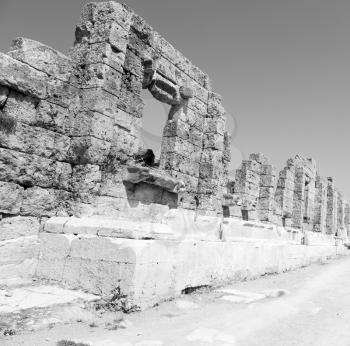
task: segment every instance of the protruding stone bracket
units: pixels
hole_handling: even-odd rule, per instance
[[[143,62],[144,69],[144,73],[142,85],[142,89],[148,89],[155,98],[159,101],[174,106],[182,104],[188,100],[193,97],[194,92],[190,87],[182,86],[180,87],[168,79],[163,76],[162,74],[157,72],[157,64],[156,60],[150,59],[145,59]]]
[[[158,186],[165,190],[173,193],[177,193],[181,191],[185,188],[185,184],[182,181],[161,173],[159,171],[153,170],[147,167],[137,166],[130,166],[126,169],[128,170],[128,174],[124,181],[134,184],[137,184],[142,182],[145,183]]]

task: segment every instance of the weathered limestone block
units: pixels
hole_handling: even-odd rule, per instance
[[[130,25],[134,14],[130,8],[123,4],[118,3],[114,1],[109,1],[105,2],[96,3],[98,2],[90,3],[86,4],[83,8],[81,16],[81,23],[92,22],[115,22],[122,26],[125,30],[129,30]]]
[[[90,89],[93,88],[101,88],[106,91],[113,95],[118,96],[118,92],[121,86],[122,82],[122,74],[117,70],[110,66],[103,63],[97,63],[88,65],[83,69],[77,70],[75,73],[75,80],[72,81],[73,85],[79,88],[85,89],[86,88]]]
[[[69,207],[69,202],[68,202],[71,197],[69,192],[61,190],[45,189],[38,187],[33,187],[25,190],[23,194],[23,200],[20,211],[20,215],[41,216],[53,216],[60,215],[64,216],[68,215]]]
[[[203,210],[214,211],[221,209],[221,199],[220,199],[216,196],[210,193],[211,194],[198,194],[199,203],[198,208],[199,210]]]
[[[184,182],[178,180],[166,175],[146,167],[132,166],[128,166],[128,175],[125,179],[125,181],[135,184],[142,182],[158,186],[170,192],[179,192],[180,190],[185,188]]]
[[[11,45],[10,51],[8,54],[13,58],[29,65],[40,71],[64,81],[68,81],[72,72],[72,65],[70,59],[54,49],[39,42],[29,39],[20,37],[14,40]]]
[[[46,100],[42,100],[38,103],[37,99],[12,90],[9,95],[5,105],[3,111],[7,116],[11,117],[17,121],[33,126],[41,127],[52,131],[68,135],[72,121],[72,116],[67,109],[55,104],[47,102]]]
[[[112,141],[113,131],[113,119],[109,117],[102,114],[95,112],[90,111],[86,112],[81,112],[76,115],[74,119],[74,123],[71,130],[71,136],[92,136],[99,139],[108,141]]]
[[[11,90],[8,95],[5,106],[4,105],[3,111],[7,116],[11,117],[17,121],[18,121],[32,125],[34,125],[36,120],[36,115],[38,103],[38,99],[31,96],[25,95],[16,91]]]
[[[23,186],[33,186],[50,187],[64,189],[68,189],[70,179],[72,171],[70,164],[61,162],[57,162],[34,155],[27,154],[14,151],[8,149],[0,148],[0,180],[14,182]]]
[[[39,233],[40,226],[40,222],[38,218],[34,217],[16,216],[10,216],[12,217],[7,217],[0,220],[0,241],[15,239],[20,237],[24,237],[36,235]]]
[[[204,149],[201,153],[200,160],[201,163],[207,163],[220,167],[222,164],[224,160],[224,157],[222,152],[208,149]]]
[[[144,103],[140,96],[135,94],[128,91],[126,87],[122,85],[120,90],[119,91],[119,101],[118,108],[136,117],[141,118],[144,107]]]
[[[189,125],[191,129],[195,128],[202,133],[204,131],[205,117],[202,115],[185,106],[182,106],[176,113],[176,118],[177,118],[182,121],[182,124],[185,123]]]
[[[123,72],[121,86],[127,91],[136,95],[140,95],[142,90],[142,78],[135,74],[131,72],[124,70]]]
[[[154,33],[153,35],[158,38],[152,42],[152,46],[153,45],[155,49],[159,47],[163,56],[168,60],[174,63],[177,68],[182,71],[188,75],[196,82],[205,89],[210,90],[210,82],[208,76],[195,66],[185,57],[168,42],[163,38],[158,35],[159,34]]]
[[[139,56],[137,55],[129,49],[127,49],[125,54],[125,58],[123,68],[128,71],[141,78],[143,78],[145,73],[144,72],[143,59]]]
[[[218,166],[214,164],[208,163],[202,163],[200,164],[199,177],[202,179],[215,179],[218,181],[222,175],[223,173],[222,167]]]
[[[203,137],[203,148],[206,149],[210,148],[210,149],[222,151],[224,150],[224,136],[220,134],[210,133],[205,133]]]
[[[123,72],[123,65],[125,58],[125,53],[117,50],[108,43],[106,42],[100,42],[92,44],[78,44],[70,50],[70,55],[77,69],[84,69],[87,65],[101,63],[107,65],[121,73]]]
[[[204,131],[207,133],[213,133],[217,134],[224,135],[225,131],[225,126],[226,120],[224,117],[220,117],[215,119],[211,118],[205,119],[205,124]]]
[[[126,220],[114,219],[98,216],[86,218],[62,217],[52,217],[44,224],[44,232],[60,234],[81,234],[96,235],[102,237],[122,238],[133,239],[166,239],[171,240],[179,238],[182,235],[177,235],[168,225],[148,222],[137,222]]]
[[[87,164],[88,165],[77,165],[73,166],[72,175],[70,182],[70,190],[76,192],[86,192],[95,193],[99,190],[101,179],[102,179],[101,174],[100,166]]]
[[[196,177],[200,176],[199,175],[199,171],[200,165],[198,162],[194,162],[188,158],[178,153],[171,153],[160,159],[160,168],[165,170],[169,170],[169,171],[173,170]]]
[[[71,141],[71,145],[69,149],[68,154],[70,161],[76,164],[103,164],[106,159],[111,147],[111,143],[107,141],[90,136],[86,137],[72,137]]]
[[[260,183],[260,176],[259,172],[248,169],[245,166],[243,161],[241,168],[242,169],[236,170],[236,174],[237,186],[241,185],[243,186],[245,182],[248,182],[254,184],[258,186]]]
[[[208,112],[207,116],[213,118],[217,118],[225,116],[225,110],[222,105],[221,102],[222,102],[222,98],[219,94],[212,92],[213,93],[209,93],[208,106]]]
[[[39,246],[39,242],[38,235],[27,235],[29,236],[18,237],[18,238],[0,241],[0,282],[4,285],[16,285],[26,283],[32,279],[35,273],[38,264]]]
[[[179,153],[187,157],[196,162],[200,162],[200,153],[197,152],[200,150],[199,147],[194,145],[190,142],[188,140],[184,140],[178,137],[163,137],[162,142],[162,155],[165,155],[169,153]]]
[[[112,117],[118,112],[119,102],[118,98],[114,97],[111,97],[111,94],[104,90],[99,88],[93,88],[91,89],[84,89],[81,95],[81,106],[80,111],[92,111],[99,112],[107,116]]]
[[[136,117],[130,114],[129,114],[122,110],[118,109],[116,113],[114,115],[114,120],[113,125],[122,128],[124,128],[129,131],[133,133],[139,133],[141,129],[142,125],[142,118]]]
[[[11,134],[0,133],[0,147],[6,148],[30,154],[34,154],[40,156],[57,160],[65,160],[67,157],[67,152],[70,145],[70,137],[50,131],[39,127],[29,126],[18,121],[16,128],[15,133]]]
[[[337,219],[336,215],[337,207],[337,201],[335,187],[334,183],[333,178],[329,177],[326,179],[328,180],[327,193],[327,212],[326,223],[327,233],[330,234],[335,234],[335,233],[337,229]]]
[[[320,175],[317,175],[316,184],[316,190],[314,202],[314,231],[325,233],[326,229],[326,225],[327,203],[327,181],[319,176]]]
[[[51,103],[56,104],[62,107],[69,109],[74,112],[78,110],[80,105],[80,101],[79,96],[80,92],[78,88],[75,86],[57,79],[50,79],[47,85],[47,101]]]
[[[188,99],[186,103],[186,106],[195,112],[197,112],[200,116],[205,117],[208,115],[208,104],[195,97]]]
[[[148,88],[152,95],[159,101],[163,103],[166,103],[170,105],[179,105],[182,99],[181,99],[179,87],[157,73]]]
[[[22,197],[24,189],[20,186],[14,183],[11,183],[0,181],[0,213],[13,214],[19,214],[20,209],[22,200]]]
[[[14,89],[19,91],[25,94],[33,96],[42,99],[46,98],[47,92],[48,76],[44,73],[36,70],[28,65],[21,62],[12,58],[4,53],[0,53],[0,84]]]
[[[177,180],[182,181],[185,185],[185,191],[189,193],[196,193],[197,191],[199,180],[199,178],[194,176],[193,176],[183,173],[174,170],[168,173]],[[183,193],[183,191],[180,192]]]
[[[125,53],[128,41],[128,37],[129,35],[128,31],[116,22],[108,20],[109,21],[89,22],[87,21],[76,27],[75,35],[76,39],[75,44],[84,43],[88,43],[90,44],[104,42],[108,42],[111,46],[114,49],[118,52],[121,52]]]
[[[73,114],[67,109],[58,105],[44,101],[41,101],[37,108],[35,119],[31,125],[42,127],[52,131],[67,135],[70,133],[73,121]],[[26,122],[23,118],[22,122]]]
[[[129,157],[133,156],[138,152],[141,145],[140,137],[137,132],[128,131],[124,128],[117,125],[113,126],[113,133],[111,149],[111,156],[122,154],[124,154]]]
[[[345,228],[347,232],[347,235],[349,238],[350,234],[350,205],[348,201],[345,201],[345,207],[344,212],[345,214],[344,218]]]
[[[263,171],[265,166],[265,169],[271,169],[271,167],[274,167],[269,164],[269,160],[268,159],[264,154],[260,153],[252,153],[251,155],[250,153],[249,159],[255,161],[263,166],[261,168]],[[264,173],[262,174],[266,174],[268,173]]]
[[[100,187],[97,195],[110,197],[127,198],[126,190],[126,186],[122,183],[122,179],[118,176],[116,179],[113,174],[108,174],[111,176],[108,178],[104,177],[103,181],[101,182]]]
[[[163,133],[163,140],[165,136],[166,137],[178,137],[189,142],[197,147],[202,148],[203,138],[203,134],[201,131],[187,123],[179,119],[172,119],[167,121]]]

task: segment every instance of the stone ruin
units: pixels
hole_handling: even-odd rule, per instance
[[[246,220],[269,222],[285,227],[290,227],[303,230],[337,235],[346,237],[350,235],[349,222],[350,213],[349,203],[335,187],[333,177],[324,178],[319,175],[316,169],[316,163],[314,159],[307,159],[298,155],[294,158],[288,159],[284,168],[277,174],[276,169],[263,154],[250,154],[249,160],[244,160],[241,165],[236,171],[234,177],[228,180],[227,186],[228,190],[223,196],[223,217],[237,217]]]
[[[225,130],[225,112],[220,95],[213,91],[208,76],[195,66],[127,6],[114,2],[101,2],[86,4],[76,29],[74,46],[66,56],[43,44],[26,38],[14,39],[8,54],[0,53],[0,250],[1,266],[0,281],[9,282],[34,276],[100,294],[107,294],[117,289],[129,296],[133,304],[143,307],[182,292],[185,288],[217,283],[237,277],[241,278],[289,269],[305,264],[305,258],[294,264],[278,255],[278,263],[262,258],[265,264],[258,267],[247,264],[258,255],[252,253],[247,259],[247,249],[229,239],[247,237],[281,240],[288,252],[291,244],[299,246],[300,258],[305,257],[301,246],[316,239],[323,244],[322,251],[312,254],[310,261],[340,252],[333,239],[346,239],[349,232],[350,214],[349,204],[335,186],[332,178],[323,178],[317,173],[315,161],[298,156],[287,161],[286,166],[279,174],[263,154],[254,154],[244,161],[233,177],[229,174],[230,154],[230,139]],[[160,158],[144,146],[140,136],[144,104],[141,95],[144,88],[157,100],[171,106],[163,133]],[[267,243],[269,255],[274,256],[275,247]]]

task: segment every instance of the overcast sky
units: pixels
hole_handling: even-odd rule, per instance
[[[229,126],[231,130],[233,117],[238,125],[234,140],[233,162],[236,163],[251,152],[264,152],[277,167],[281,168],[286,160],[297,153],[316,159],[320,173],[325,176],[333,176],[339,189],[343,191],[350,197],[349,175],[350,171],[350,148],[348,144],[350,97],[350,0],[135,0],[125,0],[127,4],[143,17],[170,42],[211,77],[214,90],[222,94],[225,106],[229,114]],[[82,5],[89,1],[71,0],[0,0],[0,50],[6,53],[11,40],[20,35],[43,42],[65,53],[72,45],[75,25],[78,21]],[[165,110],[159,106],[159,111],[147,125],[148,130],[158,132],[165,121]],[[153,107],[148,99],[148,108]]]

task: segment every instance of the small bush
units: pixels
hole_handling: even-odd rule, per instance
[[[73,341],[67,340],[62,340],[57,342],[57,346],[91,346],[91,345],[84,343],[77,343]]]

